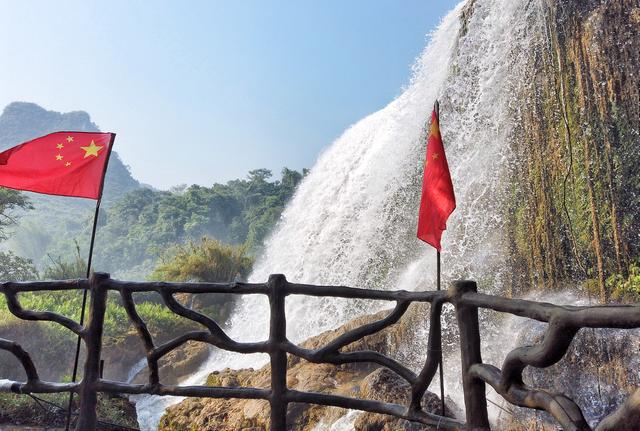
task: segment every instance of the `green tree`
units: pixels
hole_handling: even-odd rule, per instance
[[[111,273],[127,273],[127,277],[146,278],[168,245],[186,243],[203,237],[214,238],[220,242],[238,245],[245,244],[247,254],[255,254],[280,217],[282,211],[305,174],[284,167],[280,180],[271,180],[272,174],[268,169],[251,170],[246,178],[230,181],[225,184],[214,184],[210,187],[196,185],[178,187],[170,191],[158,191],[150,189],[140,189],[129,193],[101,214],[94,257],[95,267]],[[71,240],[68,236],[64,240],[49,248],[48,253],[54,256],[63,255],[71,246]],[[87,238],[90,233],[90,224],[87,224],[77,238]]]
[[[15,212],[19,210],[31,209],[32,207],[29,200],[25,195],[18,191],[6,188],[0,187],[0,240],[6,240],[8,236],[6,228],[10,225],[15,224],[16,220]],[[36,279],[38,275],[32,261],[16,255],[12,251],[0,252],[0,280],[5,281],[19,281],[31,279]]]
[[[29,200],[25,195],[18,191],[2,187],[0,187],[0,240],[5,240],[7,237],[6,227],[16,222],[15,216],[12,213],[17,210],[22,209],[24,210],[33,208]]]
[[[13,252],[10,251],[6,252],[0,252],[0,281],[18,281],[33,280],[38,278],[38,274],[31,260],[17,256]]]

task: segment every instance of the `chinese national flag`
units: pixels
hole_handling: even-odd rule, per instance
[[[426,159],[425,164],[421,200],[419,212],[417,237],[441,251],[441,239],[442,233],[446,228],[446,221],[456,207],[455,195],[439,128],[439,119],[435,108],[431,119],[430,132],[428,138]]]
[[[21,190],[53,195],[70,196],[94,199],[101,198],[103,180],[115,133],[63,132],[56,132],[21,144],[0,153],[0,186]]]

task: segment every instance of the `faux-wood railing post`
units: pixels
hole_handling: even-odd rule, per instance
[[[95,273],[90,276],[90,284],[91,298],[87,325],[82,335],[87,350],[83,377],[79,392],[80,404],[80,414],[76,427],[76,431],[95,430],[97,425],[97,394],[96,385],[100,375],[100,363],[104,318],[106,309],[107,291],[106,287],[102,285],[103,281],[109,279],[109,275],[104,273]]]
[[[269,400],[270,404],[270,431],[286,431],[286,419],[288,403],[286,398],[287,396],[287,385],[286,381],[287,373],[287,354],[280,348],[280,344],[286,341],[285,293],[284,288],[287,282],[284,275],[278,274],[272,274],[268,279],[270,310],[270,332],[269,336],[270,350],[271,384],[271,392]]]
[[[466,280],[458,280],[453,282],[450,290],[452,301],[455,306],[460,335],[461,360],[467,428],[470,431],[490,430],[488,418],[485,383],[481,380],[473,377],[469,374],[469,370],[472,365],[482,363],[481,352],[481,343],[479,327],[478,308],[464,303],[463,294],[471,292],[477,292],[477,286],[474,281]]]

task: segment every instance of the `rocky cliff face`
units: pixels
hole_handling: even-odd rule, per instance
[[[547,29],[530,58],[528,84],[514,112],[521,124],[512,142],[519,156],[519,162],[513,170],[511,202],[507,210],[510,218],[509,248],[518,277],[513,280],[516,291],[534,287],[557,288],[575,280],[585,280],[602,301],[609,298],[614,288],[606,279],[613,275],[628,276],[628,269],[640,253],[640,163],[640,55],[640,3],[636,0],[596,1],[549,1],[540,2]]]

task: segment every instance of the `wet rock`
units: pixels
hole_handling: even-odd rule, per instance
[[[371,364],[345,364],[337,366],[329,364],[314,364],[298,357],[288,356],[288,366],[287,383],[290,388],[303,391],[327,393],[360,398],[367,398],[389,402],[404,403],[408,401],[409,385],[394,373]],[[223,431],[256,429],[266,431],[269,421],[269,404],[264,400],[233,400],[192,398],[169,408],[161,420],[159,430],[164,431],[216,430]],[[288,405],[287,421],[291,430],[311,431],[320,423],[333,423],[346,413],[344,409],[297,403]],[[250,369],[233,370],[227,369],[211,373],[206,381],[208,386],[269,388],[270,384],[270,370],[268,365],[258,370]],[[342,351],[373,350],[390,356],[397,351],[398,342],[407,330],[409,318],[378,333],[368,336],[345,347]],[[327,331],[302,343],[303,347],[313,349],[322,347],[343,333],[387,316],[388,310],[376,314],[357,318],[335,330]],[[366,416],[358,420],[362,430],[387,429],[425,430],[430,428],[412,428],[408,421],[399,422],[387,415]],[[439,398],[434,394],[426,393],[423,405],[427,411],[440,411]],[[367,428],[368,419],[372,421],[374,428]],[[447,408],[448,415],[453,416],[452,408]],[[384,428],[375,428],[378,424]]]
[[[380,368],[368,375],[361,383],[362,397],[369,399],[392,403],[407,405],[410,400],[411,389],[408,383],[396,374],[385,368]],[[355,431],[419,431],[434,430],[437,428],[412,422],[402,419],[392,418],[386,415],[365,412],[358,416],[354,424]],[[422,401],[424,411],[437,414],[441,414],[441,405],[440,398],[434,393],[426,392]],[[455,417],[454,410],[458,410],[457,406],[451,408],[452,402],[448,401],[445,405],[445,416],[450,417]]]

